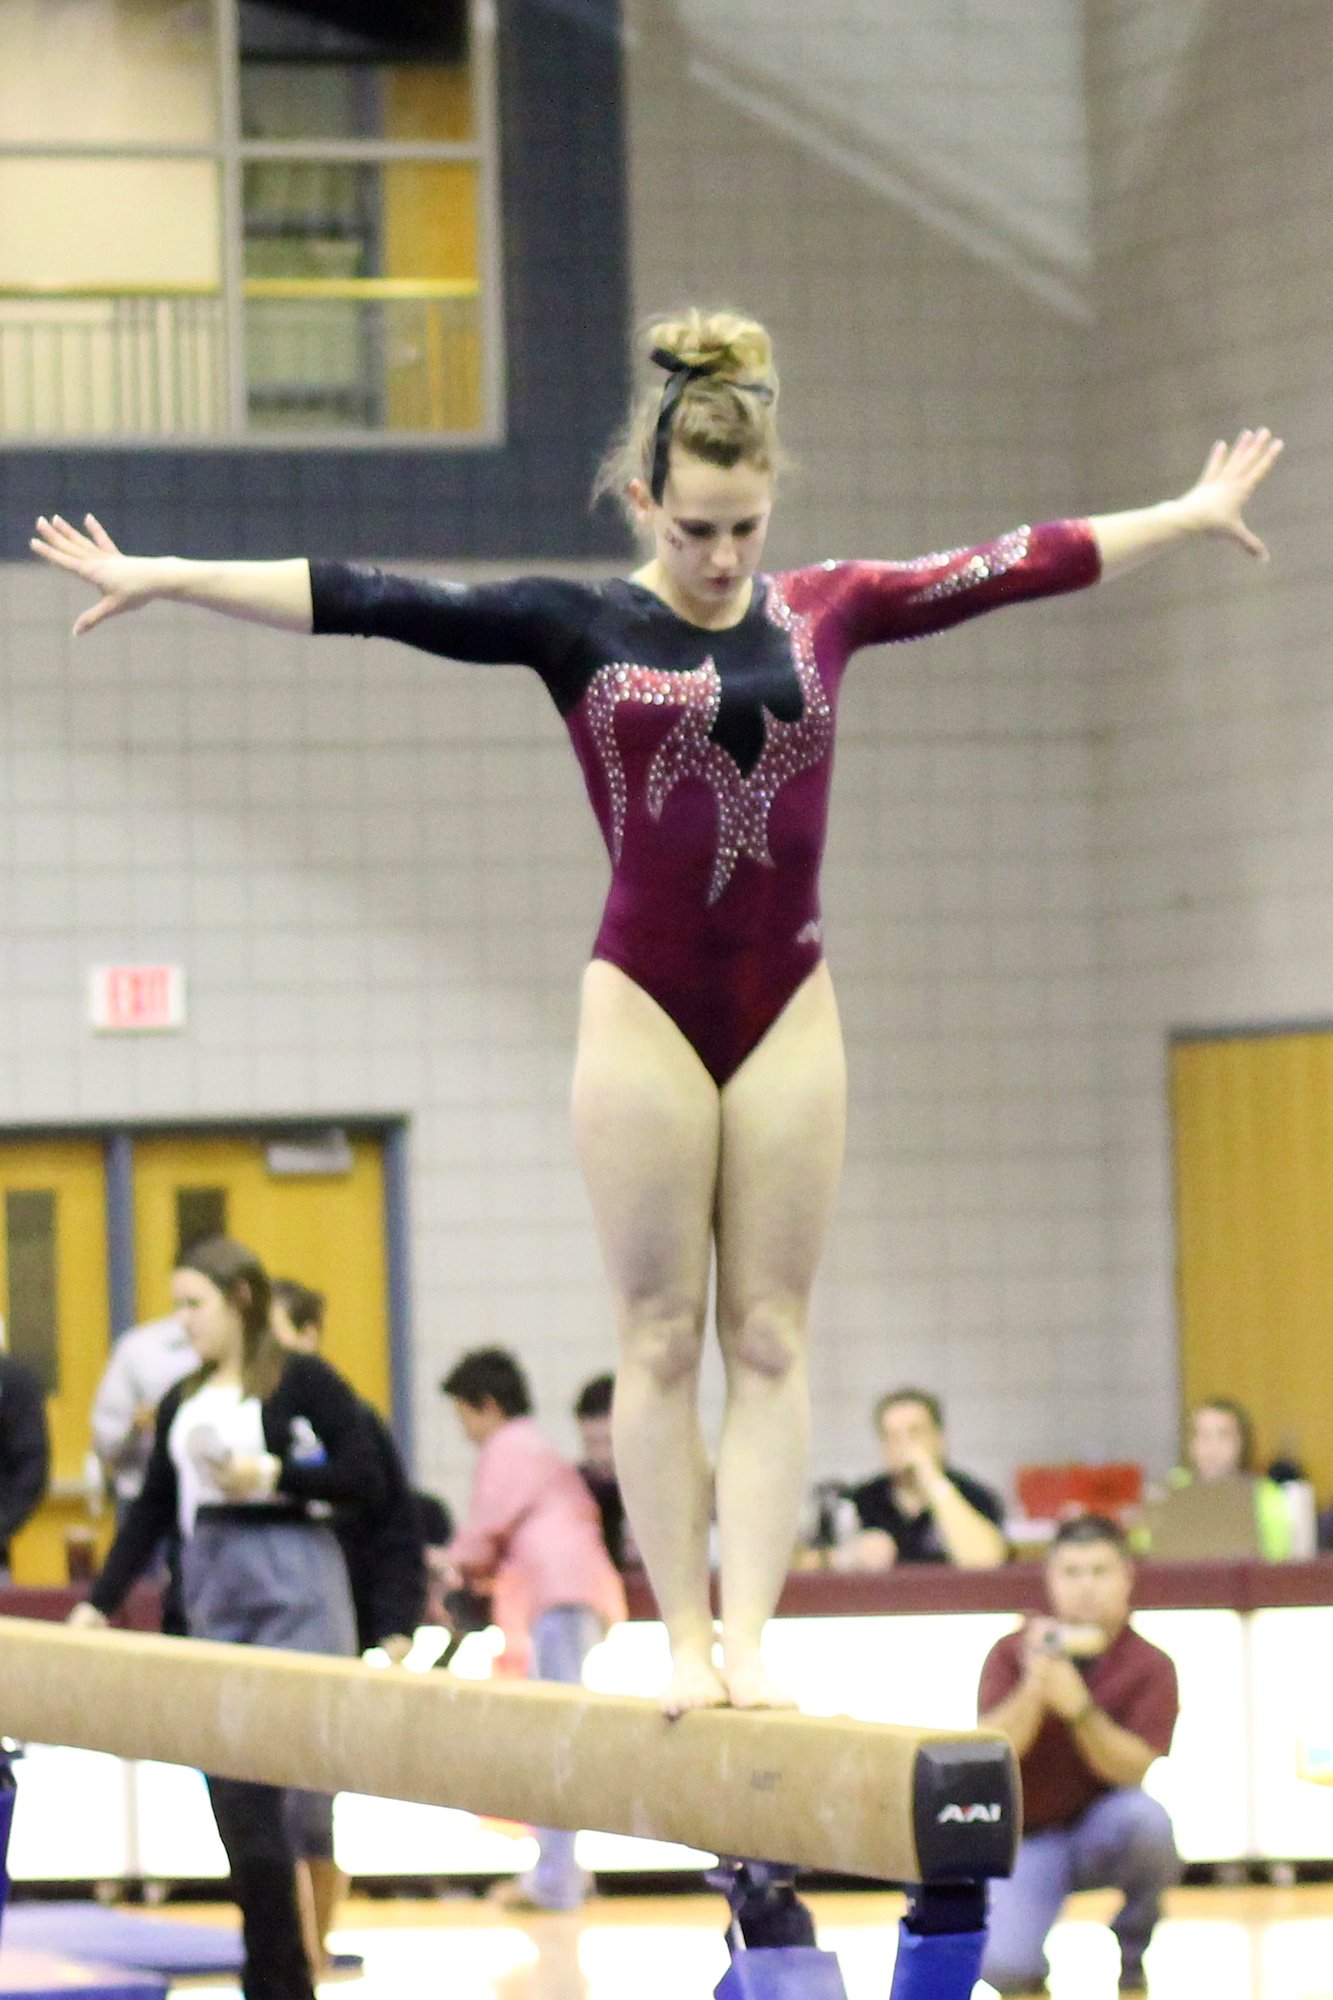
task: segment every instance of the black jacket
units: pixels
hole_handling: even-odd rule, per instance
[[[364,1650],[396,1635],[411,1635],[422,1620],[426,1582],[423,1545],[418,1513],[398,1448],[384,1420],[366,1403],[362,1415],[371,1437],[384,1482],[384,1497],[377,1508],[338,1509],[334,1524],[347,1563],[357,1621],[359,1646]]]
[[[23,1363],[0,1353],[0,1565],[8,1566],[10,1541],[32,1515],[46,1493],[49,1474],[49,1438],[43,1393],[35,1376]]]
[[[361,1401],[341,1376],[317,1356],[289,1353],[277,1386],[261,1406],[265,1448],[282,1461],[276,1492],[299,1501],[323,1501],[373,1511],[385,1502],[385,1475]],[[178,1481],[167,1443],[172,1423],[190,1385],[189,1379],[168,1391],[158,1409],[153,1445],[142,1489],[123,1520],[89,1600],[107,1616],[114,1612],[154,1556],[163,1539],[178,1528]],[[325,1456],[317,1462],[291,1454],[292,1428],[297,1418],[304,1418],[324,1447]]]

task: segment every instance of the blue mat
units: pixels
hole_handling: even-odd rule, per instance
[[[90,2000],[166,2000],[167,1982],[161,1977],[139,1970],[84,1965],[53,1954],[0,1946],[0,2000]]]
[[[42,1951],[91,1961],[103,1966],[155,1972],[171,1977],[239,1974],[242,1958],[240,1932],[214,1925],[182,1923],[89,1902],[32,1902],[11,1903],[4,1916],[4,1943],[26,1951]],[[334,1954],[334,1970],[355,1972],[364,1962],[357,1954]]]

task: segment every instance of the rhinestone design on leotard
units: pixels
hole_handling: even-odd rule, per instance
[[[711,655],[693,671],[673,672],[626,662],[611,663],[595,675],[584,696],[584,711],[603,764],[611,805],[612,861],[620,859],[627,805],[626,777],[615,733],[615,713],[621,702],[680,707],[683,713],[655,752],[646,777],[646,802],[653,819],[659,819],[672,789],[687,778],[703,779],[714,792],[718,818],[717,845],[707,899],[710,906],[719,900],[742,853],[765,867],[774,865],[768,845],[768,818],[774,799],[785,783],[829,754],[833,738],[833,717],[815,661],[809,618],[790,609],[776,585],[770,582],[765,610],[770,619],[788,633],[803,700],[802,715],[787,723],[763,709],[764,745],[757,762],[748,776],[709,734],[719,710],[723,685]]]
[[[1025,525],[1006,533],[987,549],[976,551],[964,565],[913,594],[909,602],[918,604],[940,601],[974,588],[1012,569],[1024,560],[1028,554],[1031,528]],[[915,570],[936,567],[966,553],[964,548],[912,560],[903,567]]]

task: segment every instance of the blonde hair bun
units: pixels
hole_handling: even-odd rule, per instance
[[[662,348],[689,367],[706,367],[719,379],[759,380],[777,389],[772,340],[766,328],[758,321],[730,311],[707,312],[694,308],[683,314],[654,321],[646,330],[646,349]]]
[[[778,441],[775,417],[778,383],[770,334],[756,319],[731,311],[706,311],[696,308],[655,320],[644,329],[644,353],[651,358],[655,350],[689,369],[704,371],[669,393],[669,449],[725,468],[744,462],[777,476],[786,462]],[[657,368],[636,397],[627,422],[605,455],[594,488],[594,497],[611,496],[636,520],[628,499],[631,485],[638,481],[658,495],[653,483],[659,420],[664,408],[664,382]]]

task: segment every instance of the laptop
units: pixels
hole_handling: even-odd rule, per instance
[[[1169,1561],[1260,1558],[1261,1552],[1253,1477],[1242,1473],[1209,1481],[1194,1480],[1145,1505],[1134,1541],[1148,1559]]]

